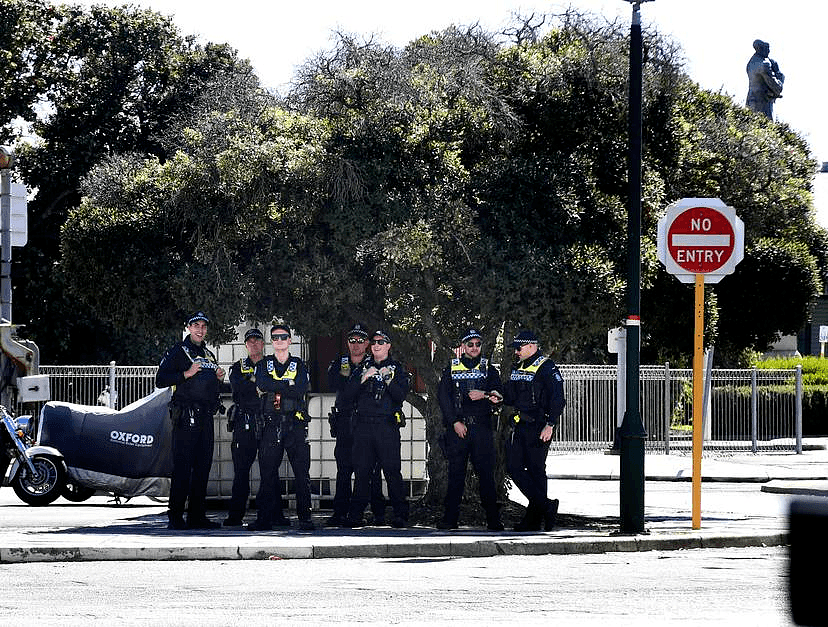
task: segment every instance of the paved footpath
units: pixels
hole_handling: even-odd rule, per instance
[[[166,529],[166,507],[143,496],[118,505],[101,495],[79,504],[60,499],[51,506],[36,508],[21,503],[10,488],[0,489],[0,563],[37,561],[274,559],[287,558],[491,556],[495,555],[592,553],[720,547],[787,545],[787,512],[792,498],[823,499],[828,496],[828,440],[809,442],[804,453],[743,454],[703,458],[702,467],[701,529],[692,530],[692,459],[687,456],[646,455],[645,462],[645,533],[621,534],[619,524],[619,457],[600,454],[552,455],[548,458],[549,495],[560,499],[561,527],[547,533],[489,532],[471,527],[452,532],[417,526],[402,530],[380,527],[354,530],[321,528],[328,511],[314,514],[320,528],[315,531],[288,530],[254,534],[243,530],[190,531],[174,532]],[[227,512],[211,511],[211,517],[222,521]],[[521,503],[520,493],[510,495]]]

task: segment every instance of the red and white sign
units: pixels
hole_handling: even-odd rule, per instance
[[[721,200],[713,198],[685,198],[670,206],[658,225],[658,256],[668,271],[684,282],[694,282],[696,273],[705,275],[705,283],[716,283],[725,275],[732,273],[743,257],[744,227],[742,221],[737,217],[734,209],[725,205]]]

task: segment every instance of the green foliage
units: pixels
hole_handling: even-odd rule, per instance
[[[803,393],[803,435],[807,437],[824,436],[828,433],[828,385],[822,384],[820,385],[809,385],[804,388]]]
[[[299,228],[309,220],[300,191],[309,185],[308,153],[313,149],[306,139],[320,130],[292,115],[275,115],[267,109],[260,120],[240,121],[233,111],[202,117],[202,127],[184,132],[181,149],[165,162],[126,155],[114,158],[96,168],[84,182],[85,199],[78,210],[71,212],[62,232],[63,266],[66,284],[94,310],[140,333],[173,335],[196,303],[202,303],[214,320],[210,336],[217,342],[228,339],[243,313],[262,306],[261,285],[264,252],[287,244],[284,232]],[[135,273],[135,262],[141,260],[141,273]],[[117,247],[120,254],[114,259],[109,251]]]
[[[803,435],[808,436],[823,436],[828,434],[828,360],[814,356],[798,356],[794,357],[755,359],[752,365],[760,369],[791,369],[801,365],[802,371],[803,395],[802,403],[803,423]],[[787,394],[795,394],[793,381],[788,387]]]
[[[728,280],[727,289],[719,289],[718,300],[720,313],[719,328],[719,344],[730,354],[734,354],[744,347],[752,347],[760,350],[766,348],[784,334],[796,334],[809,314],[811,304],[821,290],[822,286],[816,261],[803,243],[791,240],[762,238],[746,246],[745,257]],[[767,307],[770,293],[774,302],[783,306]]]
[[[757,359],[752,365],[760,369],[791,369],[801,365],[802,373],[803,385],[807,388],[814,386],[828,386],[828,360],[814,356],[799,356],[797,357],[786,357]]]
[[[170,155],[165,136],[184,117],[194,116],[203,91],[238,76],[255,81],[248,64],[238,61],[228,46],[200,46],[180,36],[169,19],[153,12],[129,8],[94,7],[88,10],[73,6],[56,8],[38,1],[4,0],[0,5],[3,19],[0,31],[8,63],[2,64],[2,121],[7,124],[15,114],[27,121],[38,138],[37,143],[18,145],[19,172],[28,186],[38,192],[29,203],[29,242],[15,257],[13,268],[15,320],[27,322],[29,336],[39,343],[43,360],[54,363],[103,362],[115,356],[135,360],[157,350],[157,338],[169,332],[165,327],[136,343],[134,332],[108,312],[94,312],[63,283],[67,275],[59,263],[60,230],[70,211],[81,203],[80,181],[93,167],[116,154],[135,152],[164,160]],[[124,277],[97,275],[87,289],[108,291],[107,281]],[[121,246],[111,245],[99,254],[110,255]],[[114,302],[119,315],[130,307]],[[111,346],[98,341],[101,337],[111,338]]]
[[[18,133],[10,123],[19,116],[27,118],[47,87],[46,70],[51,67],[50,48],[49,42],[56,22],[61,17],[63,10],[41,0],[1,0],[0,8],[0,142],[6,144]]]

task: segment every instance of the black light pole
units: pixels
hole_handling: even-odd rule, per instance
[[[626,381],[626,408],[620,431],[620,532],[633,534],[644,532],[644,446],[646,435],[639,409],[640,343],[641,205],[642,103],[642,40],[640,16],[640,4],[646,0],[626,0],[632,4],[632,17],[630,41],[629,100],[629,142],[628,165],[629,169],[627,314],[626,325],[627,344]]]

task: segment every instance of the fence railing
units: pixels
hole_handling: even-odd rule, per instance
[[[703,428],[706,449],[719,451],[802,450],[802,389],[801,368],[772,370],[754,369],[713,369],[711,376],[709,402]],[[552,450],[563,452],[592,451],[610,447],[614,442],[618,416],[617,385],[617,366],[561,365],[567,403]],[[666,364],[662,366],[641,366],[640,371],[640,414],[647,434],[645,445],[648,451],[668,453],[690,451],[693,412],[692,369],[672,369]]]
[[[791,370],[712,370],[709,408],[704,426],[706,451],[802,450],[801,369]],[[550,454],[593,451],[610,448],[614,441],[618,417],[617,366],[561,365],[567,403]],[[692,371],[664,366],[640,367],[640,413],[647,433],[645,447],[649,452],[676,453],[690,452],[693,408]],[[157,366],[110,366],[41,366],[40,373],[49,376],[52,400],[88,405],[105,405],[120,409],[153,392]],[[314,506],[319,508],[321,500],[331,498],[335,490],[336,464],[334,457],[335,440],[331,437],[326,418],[335,396],[331,394],[310,394],[308,409],[311,418],[308,435],[311,446],[311,484]],[[407,425],[401,431],[402,474],[410,497],[417,497],[425,490],[427,450],[425,420],[410,403],[404,403]],[[208,490],[209,497],[230,497],[233,477],[231,435],[225,430],[223,417],[217,416],[215,428],[216,440]],[[291,469],[286,459],[280,470],[283,492],[290,501],[293,493]],[[18,413],[38,414],[41,404],[18,407]],[[258,464],[251,468],[252,495],[258,488]],[[231,400],[227,397],[222,400],[228,407]]]
[[[710,400],[704,426],[705,448],[726,451],[801,450],[801,415],[802,389],[800,369],[769,370],[755,369],[712,369]],[[595,451],[610,447],[614,442],[618,417],[617,366],[575,365],[559,365],[564,381],[567,405],[551,450],[561,452]],[[693,406],[692,371],[688,369],[673,369],[666,365],[640,367],[640,413],[646,432],[646,447],[648,451],[670,453],[690,449]],[[113,364],[98,366],[40,366],[41,374],[49,375],[52,399],[86,405],[100,404],[121,408],[153,392],[157,366],[117,366]],[[412,411],[411,418],[414,423],[406,445],[411,451],[412,477],[425,465],[425,428],[415,422],[421,419]],[[332,395],[312,395],[309,407],[313,418],[326,418]],[[326,461],[333,461],[332,444],[320,435],[319,446]],[[27,406],[18,410],[27,413],[39,412],[39,407]]]

